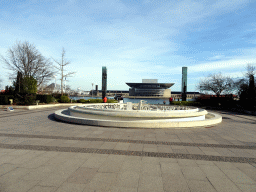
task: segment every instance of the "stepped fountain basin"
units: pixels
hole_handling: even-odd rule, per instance
[[[168,106],[170,105],[155,105],[145,104],[142,100],[141,103],[133,104],[129,102],[126,104],[121,103],[93,104],[89,104],[69,107],[68,109],[56,111],[55,116],[56,119],[71,123],[75,123],[89,125],[108,127],[129,128],[170,128],[193,127],[198,127],[207,126],[223,122],[222,121],[222,117],[219,115],[214,113],[210,113],[205,110],[194,107]]]

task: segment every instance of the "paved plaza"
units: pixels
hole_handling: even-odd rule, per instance
[[[216,191],[221,192],[256,192],[256,117],[242,114],[223,111],[213,111],[222,115],[224,121],[220,124],[206,127],[158,129],[110,128],[63,123],[54,119],[53,112],[62,108],[50,108],[38,110],[16,110],[9,112],[0,109],[0,192],[103,192],[107,191],[116,192],[210,192]]]

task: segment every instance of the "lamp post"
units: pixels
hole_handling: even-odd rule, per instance
[[[55,79],[54,89],[53,92],[57,91],[56,90],[56,75],[53,75],[53,76]]]
[[[66,76],[65,78],[64,89],[64,93],[66,93]]]
[[[92,83],[92,94],[91,94],[93,98],[93,87],[94,83]]]

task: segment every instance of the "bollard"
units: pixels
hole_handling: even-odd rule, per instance
[[[14,104],[13,103],[13,99],[9,99],[10,105]]]

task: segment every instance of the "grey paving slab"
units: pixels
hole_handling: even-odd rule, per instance
[[[138,192],[138,189],[137,188],[127,187],[128,188],[124,187],[120,187],[114,186],[108,191],[115,192]]]
[[[235,185],[231,180],[219,177],[210,177],[208,178],[210,182],[213,186],[218,192],[241,192],[241,190],[236,186],[238,185]]]
[[[141,171],[141,175],[150,176],[161,177],[161,169],[159,164],[155,164],[145,163],[146,164],[142,164]]]
[[[57,187],[53,187],[41,186],[35,186],[28,191],[29,192],[53,192],[57,190]]]
[[[70,184],[68,183],[77,184],[85,184],[89,183],[92,178],[97,174],[97,170],[99,169],[95,168],[89,168],[85,167],[81,167],[79,168],[71,175],[69,177],[66,181],[67,182],[66,185]],[[77,186],[75,185],[69,185],[72,186]],[[85,186],[84,187],[85,189]]]
[[[34,187],[35,187],[38,182],[39,181],[26,181],[18,180],[17,182],[7,185],[4,183],[5,184],[1,184],[1,189],[2,187],[3,191],[10,192],[18,192],[16,191],[22,192],[26,192]]]
[[[121,168],[123,163],[121,162],[115,162],[105,161],[103,165],[102,163],[102,165],[98,170],[98,172],[107,173],[117,173],[119,172]]]
[[[139,179],[140,175],[138,172],[132,171],[123,171],[119,173],[117,177],[117,184],[115,184],[119,187],[130,188],[132,187],[133,188],[138,188],[139,183]]]
[[[101,145],[100,149],[114,149],[116,147],[117,143],[111,142],[105,142]]]
[[[130,143],[117,143],[114,149],[117,150],[128,150],[128,149],[130,145]]]
[[[131,151],[143,151],[143,145],[145,144],[140,144],[130,143],[128,150]]]
[[[82,166],[82,167],[95,168],[99,168],[104,162],[107,158],[107,157],[108,156],[99,154],[95,154],[87,160]]]
[[[69,183],[65,182],[55,191],[58,192],[69,192],[73,191],[78,192],[83,192],[86,187],[86,184],[81,184]]]
[[[206,174],[207,178],[208,178],[212,177],[211,178],[215,177],[220,178],[227,179],[227,177],[217,166],[207,165],[199,165],[200,169]]]
[[[34,158],[28,161],[21,165],[21,167],[28,168],[37,168],[44,165],[48,162],[51,157],[46,158],[44,157],[36,157],[38,158]]]
[[[1,181],[10,182],[8,181],[14,180],[18,180],[22,178],[23,178],[23,176],[30,172],[31,169],[24,168],[18,167],[14,169],[13,169],[9,172],[5,174],[0,177]]]
[[[152,164],[159,165],[160,161],[161,160],[157,157],[142,157],[141,161],[142,159],[142,164]]]
[[[120,172],[124,172],[128,171],[140,173],[141,172],[141,168],[142,164],[141,160],[133,160],[131,161],[124,161],[120,169]]]
[[[117,180],[117,173],[97,173],[88,184],[89,188],[95,190],[103,190],[107,191],[111,189],[114,186],[116,186]]]
[[[185,146],[185,149],[191,154],[199,154],[204,155],[205,153],[200,149],[202,148],[191,146]]]
[[[251,184],[255,185],[256,183],[255,181],[254,181],[244,173],[242,171],[238,170],[223,169],[223,171],[229,179],[235,183],[244,184]]]
[[[229,162],[214,162],[215,165],[221,170],[222,170],[222,171],[227,169],[238,170],[237,168],[233,163]]]
[[[176,191],[185,192],[190,192],[190,190],[187,182],[183,175],[178,175],[167,173],[163,173],[162,176],[163,188],[165,192],[178,192]]]
[[[144,144],[143,147],[143,151],[146,152],[158,152],[158,149],[156,145],[152,144]]]
[[[0,176],[1,176],[11,171],[12,170],[16,169],[18,166],[16,165],[5,163],[6,164],[1,164],[0,167]]]
[[[213,186],[207,179],[207,181],[197,180],[187,180],[187,183],[189,188],[191,192],[217,192],[217,191]]]
[[[185,166],[181,168],[181,170],[185,178],[185,179],[189,180],[193,180],[191,179],[197,180],[208,181],[208,180],[205,173],[198,167],[195,167]]]
[[[198,166],[195,160],[181,159],[177,159],[177,161],[179,165],[179,166],[183,167],[184,166],[197,167]]]
[[[157,192],[164,192],[163,184],[162,179],[162,177],[153,176],[149,176],[144,175],[140,176],[139,183],[138,192],[154,191]]]
[[[176,176],[174,177],[182,177],[183,179],[184,175],[182,172],[181,167],[179,167],[177,163],[161,163],[161,174],[163,175],[165,174],[169,176],[171,175],[175,175],[173,176],[172,177]]]
[[[246,192],[255,192],[256,190],[256,185],[241,184],[237,184],[237,185],[241,191]]]
[[[52,173],[56,167],[54,166],[42,166],[34,169],[30,169],[30,170],[27,174],[22,177],[22,180],[24,180],[28,181],[33,180],[40,181]]]

